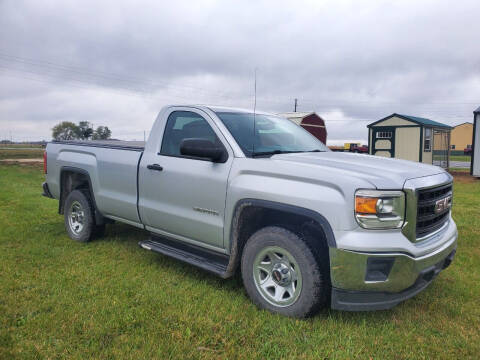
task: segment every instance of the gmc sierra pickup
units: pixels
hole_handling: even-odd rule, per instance
[[[160,111],[146,143],[118,141],[53,141],[47,145],[45,156],[46,181],[43,185],[44,196],[59,199],[59,213],[64,214],[65,229],[73,240],[85,242],[103,233],[106,222],[119,221],[149,231],[150,238],[138,244],[143,248],[180,259],[227,279],[240,269],[247,294],[259,307],[289,316],[307,317],[328,304],[335,309],[359,311],[390,308],[425,289],[438,274],[451,263],[456,250],[457,228],[451,216],[452,194],[452,177],[441,168],[402,160],[347,153],[333,152],[302,128],[285,119],[266,113],[256,113],[246,110],[206,106],[168,106]]]

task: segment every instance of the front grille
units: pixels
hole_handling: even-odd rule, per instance
[[[418,191],[417,206],[416,238],[421,238],[439,229],[448,221],[449,217],[450,208],[445,209],[438,213],[435,213],[435,206],[437,201],[446,197],[452,194],[452,183],[446,185]]]

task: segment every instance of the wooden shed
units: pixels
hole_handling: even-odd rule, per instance
[[[327,132],[325,123],[323,119],[319,115],[314,112],[290,112],[286,113],[282,113],[278,114],[278,115],[286,118],[307,130],[313,135],[325,144],[327,140]]]
[[[451,133],[451,142],[450,140],[451,155],[463,155],[465,149],[471,149],[472,145],[473,123],[467,122],[460,124],[453,127]],[[438,150],[435,147],[434,150]]]
[[[449,167],[450,132],[452,127],[429,119],[413,116],[403,115],[395,113],[372,123],[367,126],[369,130],[369,154],[380,156],[397,158],[419,162],[438,165],[445,167]],[[434,154],[433,149],[439,149]],[[437,141],[436,147],[433,141]]]

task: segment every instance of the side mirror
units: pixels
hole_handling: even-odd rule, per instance
[[[225,162],[227,158],[226,151],[222,148],[216,145],[212,142],[208,140],[199,138],[188,138],[181,141],[180,147],[180,151],[181,155],[189,156],[193,157],[210,159],[213,162]]]

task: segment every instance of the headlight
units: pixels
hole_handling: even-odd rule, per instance
[[[355,195],[355,216],[357,221],[361,227],[369,229],[382,229],[401,228],[404,222],[405,210],[405,194],[401,191],[363,190],[358,190]]]

